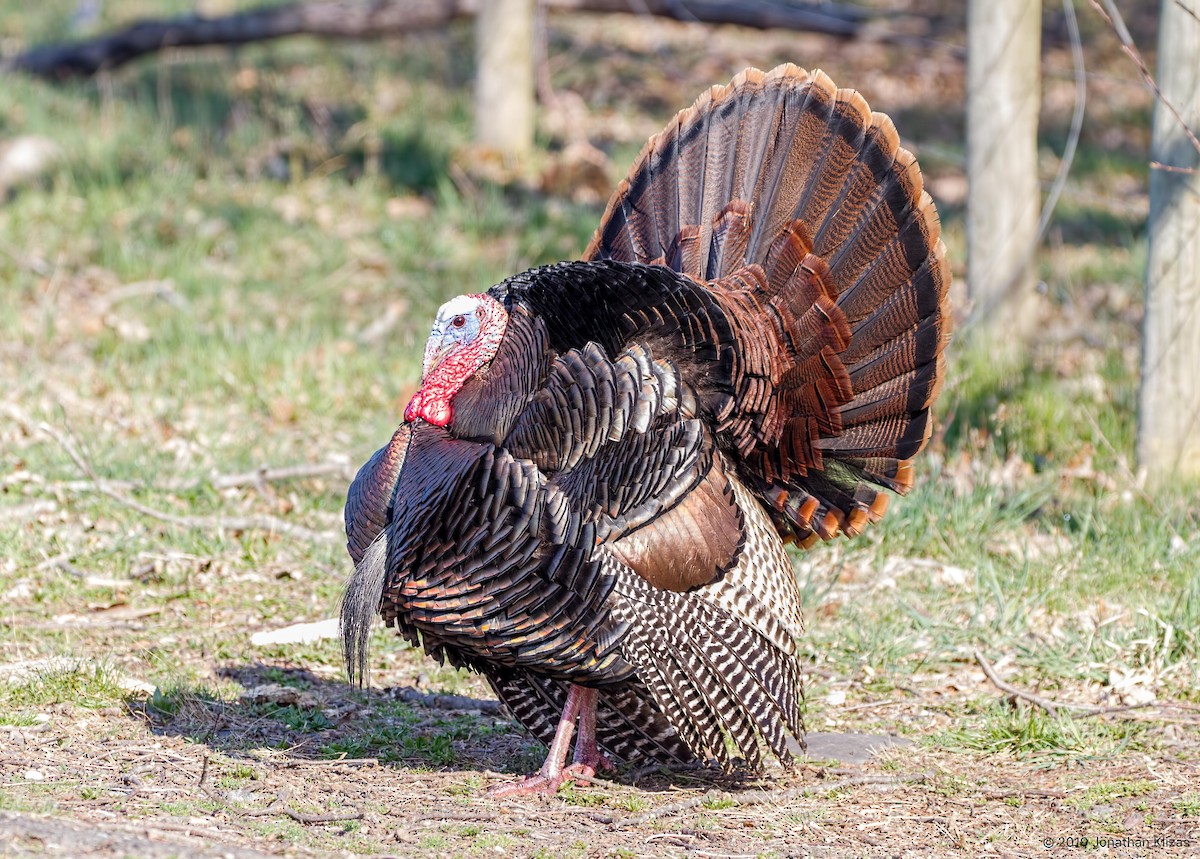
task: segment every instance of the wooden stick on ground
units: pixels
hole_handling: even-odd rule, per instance
[[[315,542],[339,543],[342,539],[340,532],[329,530],[318,531],[268,515],[232,517],[218,516],[180,516],[145,505],[111,486],[97,475],[90,463],[69,439],[62,432],[46,423],[34,422],[15,410],[6,410],[29,430],[37,429],[57,443],[93,484],[97,491],[122,505],[151,518],[183,527],[205,530],[261,530]]]
[[[978,651],[978,650],[974,651],[974,657],[989,681],[1000,690],[1010,695],[1038,706],[1052,717],[1057,717],[1059,708],[1066,705],[1045,698],[1012,685],[1000,679],[991,663]]]
[[[719,801],[736,806],[784,802],[809,792],[824,793],[865,785],[899,785],[925,782],[931,778],[929,772],[894,776],[876,775],[862,775],[823,784],[816,784],[776,791],[759,790],[735,793],[717,790],[712,790],[697,796],[664,805],[639,815],[620,819],[613,822],[611,828],[618,829],[640,825],[654,819],[687,811],[711,801]]]
[[[284,815],[301,824],[312,824],[359,820],[364,816],[362,810],[355,808],[348,812],[342,812],[326,814],[310,814],[299,812],[284,804],[282,797],[277,797],[270,805],[260,809],[233,809],[243,816],[255,817],[279,814]]]
[[[1099,707],[1051,700],[1019,688],[1000,679],[993,666],[977,649],[973,655],[989,681],[1000,690],[1012,696],[1038,706],[1052,717],[1057,717],[1060,709],[1079,711],[1075,715],[1079,717],[1086,717],[1111,714],[1160,706],[1155,702],[1139,704]]]

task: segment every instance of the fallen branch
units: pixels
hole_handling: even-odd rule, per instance
[[[201,530],[229,530],[238,531],[261,530],[315,542],[339,543],[344,538],[338,531],[318,531],[267,515],[259,515],[236,517],[212,516],[182,516],[157,509],[141,503],[109,485],[97,475],[90,463],[68,438],[47,423],[35,423],[16,412],[9,412],[29,429],[35,427],[57,443],[93,484],[96,490],[116,502],[148,517],[182,527]]]
[[[297,811],[286,805],[281,797],[277,797],[270,805],[261,809],[234,809],[243,816],[255,817],[277,815],[284,815],[301,824],[315,824],[346,821],[363,819],[363,813],[361,809],[354,808],[351,813],[309,814]]]
[[[974,653],[974,657],[989,681],[1000,690],[1014,697],[1031,703],[1043,709],[1052,717],[1057,717],[1059,708],[1068,706],[1062,703],[1053,701],[1021,689],[1000,679],[991,663],[977,650]]]
[[[228,16],[206,18],[195,15],[164,20],[145,20],[113,33],[77,43],[40,46],[0,63],[0,71],[18,71],[49,78],[87,77],[125,64],[138,58],[168,48],[247,44],[303,34],[340,39],[375,38],[440,27],[477,14],[479,0],[314,0],[257,9]],[[849,38],[858,35],[866,22],[880,13],[831,2],[770,2],[766,0],[542,0],[551,9],[579,12],[639,13],[686,21],[739,25],[761,29],[787,29],[808,31]]]
[[[1080,718],[1117,713],[1159,706],[1156,702],[1101,707],[1051,700],[1019,688],[1000,679],[993,666],[977,649],[973,655],[989,681],[1000,690],[1016,698],[1026,701],[1039,707],[1052,717],[1056,718],[1059,714],[1059,710],[1072,710],[1077,711],[1074,715]]]
[[[358,766],[367,767],[379,765],[379,758],[344,758],[324,760],[288,760],[277,763],[280,768],[316,767],[345,766]]]
[[[994,800],[1023,797],[1050,798],[1065,798],[1066,792],[1055,790],[1025,789],[1015,789],[1004,791],[995,791],[984,794],[985,799]]]
[[[207,477],[191,478],[178,478],[152,482],[135,480],[106,478],[98,481],[86,480],[47,481],[37,485],[44,492],[62,491],[69,492],[96,491],[98,484],[120,491],[142,490],[173,493],[188,492],[208,487],[220,490],[233,489],[249,486],[260,487],[275,483],[335,475],[350,482],[356,473],[352,466],[342,463],[324,462],[275,467],[264,465],[251,471],[224,474],[218,473]]]
[[[487,699],[477,699],[460,695],[423,693],[412,687],[400,687],[391,690],[390,696],[408,703],[431,709],[461,710],[477,710],[484,715],[501,715],[501,705],[499,701]]]
[[[626,817],[613,822],[610,828],[617,829],[641,825],[652,820],[690,810],[708,803],[720,803],[738,807],[760,804],[784,802],[811,792],[824,793],[865,785],[882,786],[921,783],[930,780],[930,773],[918,773],[897,776],[869,775],[858,776],[819,785],[809,785],[777,791],[758,790],[736,793],[713,789],[704,794],[664,805],[634,817]]]
[[[272,468],[264,465],[252,471],[232,474],[218,474],[209,481],[213,487],[218,489],[239,488],[245,486],[258,486],[266,484],[334,475],[350,480],[354,477],[355,471],[347,464],[326,462],[320,463],[292,465]],[[198,480],[178,487],[184,489],[190,489],[202,485],[206,481]],[[175,487],[168,484],[163,487],[174,491]]]

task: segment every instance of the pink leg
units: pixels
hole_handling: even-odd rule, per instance
[[[519,782],[501,785],[491,788],[488,793],[495,798],[535,794],[554,794],[563,784],[577,780],[591,780],[598,769],[613,769],[612,765],[599,751],[596,744],[596,708],[599,691],[572,684],[553,740],[546,759],[539,772]],[[566,756],[578,718],[580,724],[579,735],[573,762],[570,766],[565,766]]]
[[[598,689],[582,689],[579,721],[579,730],[572,765],[565,770],[582,780],[592,780],[598,771],[615,771],[615,766],[598,750],[596,729]]]

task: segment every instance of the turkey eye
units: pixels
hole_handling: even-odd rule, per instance
[[[465,326],[466,322],[465,316],[461,315],[456,315],[451,321],[451,325],[455,328],[461,328]]]

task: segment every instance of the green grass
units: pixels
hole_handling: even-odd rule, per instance
[[[320,755],[328,759],[374,757],[385,763],[404,761],[418,762],[437,767],[454,764],[458,759],[454,743],[484,740],[490,736],[508,731],[508,727],[497,727],[471,715],[424,718],[416,710],[400,702],[388,701],[374,705],[371,718],[348,732],[320,746]]]
[[[995,703],[987,703],[975,714],[962,720],[962,724],[930,736],[926,741],[928,745],[946,749],[1035,759],[1050,767],[1063,760],[1080,761],[1109,758],[1129,748],[1138,748],[1138,739],[1145,727],[1135,723],[1072,719],[1064,715],[1052,717],[1037,709],[1013,710]]]
[[[1081,810],[1085,811],[1097,805],[1109,803],[1113,800],[1117,799],[1147,795],[1155,792],[1160,786],[1153,781],[1143,780],[1135,781],[1120,781],[1092,785],[1082,792],[1068,798],[1068,802]]]
[[[1185,817],[1200,817],[1200,792],[1190,791],[1173,800],[1172,804],[1177,813]]]
[[[8,724],[33,724],[33,715],[22,711],[65,703],[88,709],[96,709],[119,704],[127,694],[120,684],[118,675],[112,667],[103,663],[63,660],[58,663],[35,669],[28,675],[8,684],[0,683],[0,708],[11,708],[17,712],[9,712],[4,718]]]

